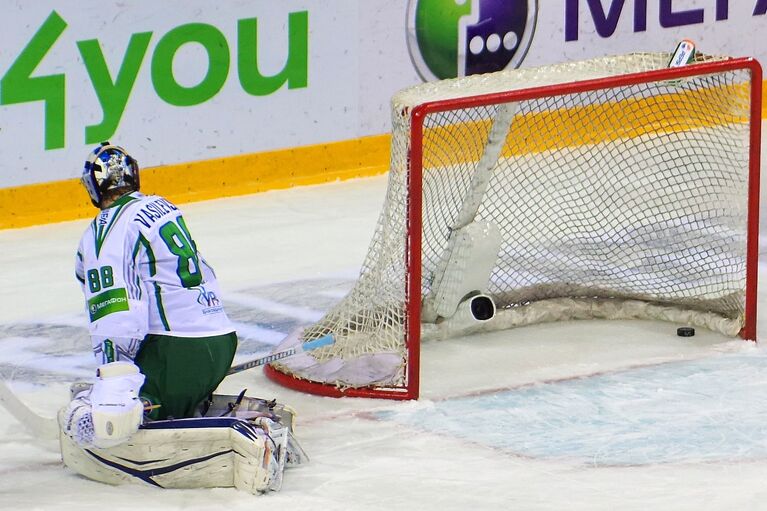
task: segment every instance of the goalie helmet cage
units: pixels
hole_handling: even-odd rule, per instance
[[[321,395],[403,399],[419,398],[420,341],[549,321],[588,318],[662,319],[756,340],[759,178],[762,70],[755,59],[702,56],[686,67],[667,68],[670,53],[640,53],[432,82],[403,90],[392,99],[393,132],[387,196],[360,276],[351,291],[316,324],[303,331],[301,341],[332,335],[336,343],[265,367],[268,378],[293,389]],[[422,319],[437,282],[457,276],[444,271],[459,221],[468,212],[468,222],[496,226],[502,235],[498,254],[484,292],[494,300],[498,313],[491,321],[475,322],[459,311],[453,316]],[[504,121],[502,146],[492,153],[492,135]],[[474,264],[470,255],[463,258],[464,270]],[[514,119],[500,121],[504,108]],[[494,160],[484,170],[482,160]]]

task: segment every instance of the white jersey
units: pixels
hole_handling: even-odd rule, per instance
[[[144,336],[148,334],[158,334],[182,337],[203,337],[226,334],[234,330],[225,313],[219,297],[219,289],[214,272],[198,252],[181,213],[176,206],[160,196],[147,196],[135,191],[120,198],[110,207],[101,211],[88,228],[80,241],[76,261],[76,276],[82,285],[96,357],[103,349],[102,360],[133,359]]]

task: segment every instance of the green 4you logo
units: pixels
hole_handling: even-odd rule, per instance
[[[151,78],[154,89],[160,99],[171,105],[183,107],[205,103],[219,92],[228,78],[230,63],[230,50],[228,40],[218,28],[205,23],[189,23],[174,28],[161,37],[154,48],[151,60]],[[65,144],[66,106],[66,74],[33,76],[35,70],[67,28],[67,22],[54,10],[23,49],[0,81],[0,106],[39,101],[44,102],[44,146],[46,150],[63,148]],[[128,102],[142,64],[145,59],[153,32],[132,33],[120,66],[108,66],[98,39],[77,41],[77,47],[103,112],[102,122],[85,127],[85,143],[90,144],[109,139],[116,131]],[[255,96],[265,96],[273,93],[285,84],[290,89],[307,87],[308,61],[308,13],[304,11],[288,14],[288,55],[282,71],[267,77],[258,70],[258,18],[241,19],[237,21],[236,59],[239,83],[246,93]],[[196,43],[202,46],[208,57],[207,73],[197,85],[187,86],[179,84],[173,73],[173,60],[179,49],[188,43]],[[109,68],[117,69],[116,77],[111,75]]]
[[[498,71],[510,67],[518,67],[524,59],[531,45],[537,21],[538,0],[409,0],[408,8],[407,31],[408,48],[413,62],[420,76],[426,81]]]

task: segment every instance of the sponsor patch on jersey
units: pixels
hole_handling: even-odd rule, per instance
[[[116,288],[104,292],[92,297],[88,301],[88,309],[90,317],[90,321],[93,322],[103,317],[116,312],[129,310],[126,288]]]
[[[206,290],[203,286],[189,288],[195,290],[199,293],[197,301],[202,307],[203,305],[202,311],[204,315],[218,313],[223,311],[223,306],[221,305],[219,300],[214,292]]]

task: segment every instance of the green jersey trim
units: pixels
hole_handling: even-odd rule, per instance
[[[121,207],[130,202],[134,200],[139,200],[136,198],[129,194],[127,194],[115,200],[109,207],[105,209],[110,209],[116,207]]]
[[[96,257],[99,257],[101,249],[112,227],[123,211],[126,204],[130,202],[138,199],[129,195],[126,195],[114,202],[108,209],[117,208],[109,222],[105,225],[96,226],[98,217],[91,223],[94,236]]]
[[[104,354],[105,362],[109,363],[111,362],[115,362],[116,360],[114,344],[110,339],[106,339],[102,344],[102,350]]]
[[[144,234],[139,233],[139,236],[134,247],[132,257],[135,259],[139,251],[141,246],[143,246],[147,255],[149,267],[150,276],[154,276],[156,273],[156,259],[153,251],[151,247],[150,242],[142,235]]]
[[[169,326],[162,302],[161,290],[160,285],[156,282],[154,282],[155,294],[157,305],[159,315],[164,328],[167,332],[171,330]]]

